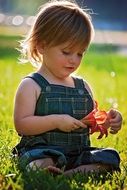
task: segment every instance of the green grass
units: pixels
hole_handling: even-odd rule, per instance
[[[127,134],[126,130],[127,126],[127,87],[126,83],[127,77],[126,78],[127,64],[127,57],[123,57],[119,55],[115,54],[116,47],[98,46],[91,46],[91,47],[85,58],[84,56],[83,62],[77,74],[82,76],[90,83],[94,93],[95,98],[99,103],[99,108],[107,110],[111,108],[111,107],[115,107],[120,110],[123,116],[123,123],[122,130],[118,134],[114,135],[109,135],[108,138],[104,138],[100,140],[97,140],[97,134],[91,135],[92,144],[93,146],[104,147],[112,147],[118,150],[120,154],[121,160],[121,174],[116,173],[113,175],[109,174],[106,176],[101,175],[96,176],[92,175],[82,175],[78,174],[73,176],[72,178],[68,178],[61,175],[61,176],[54,177],[50,175],[46,172],[41,172],[39,171],[28,174],[22,174],[19,170],[15,161],[12,157],[11,152],[12,149],[19,140],[19,138],[14,128],[13,121],[13,108],[14,96],[18,85],[21,80],[24,76],[30,72],[34,71],[31,65],[22,65],[17,63],[18,53],[15,49],[18,43],[17,42],[21,38],[13,36],[0,36],[1,43],[0,50],[0,74],[1,78],[0,87],[0,153],[0,190],[10,189],[14,189],[18,190],[25,189],[33,190],[37,189],[54,190],[60,190],[64,189],[68,190],[72,189],[77,190],[98,190],[107,189],[105,190],[127,189]]]

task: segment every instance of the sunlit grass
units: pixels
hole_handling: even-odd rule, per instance
[[[106,138],[100,139],[102,140],[97,140],[97,134],[91,135],[92,144],[93,146],[104,147],[112,147],[118,150],[120,154],[121,158],[121,174],[108,175],[107,177],[99,176],[87,176],[78,174],[71,178],[66,178],[63,176],[54,177],[44,172],[31,173],[30,176],[23,176],[18,169],[16,164],[12,158],[11,154],[11,150],[20,139],[14,129],[12,113],[13,115],[13,105],[15,93],[18,85],[22,78],[34,70],[30,64],[22,65],[17,63],[18,53],[15,49],[17,42],[15,43],[19,38],[12,38],[8,37],[8,40],[5,37],[6,42],[0,49],[3,52],[0,58],[0,74],[1,78],[0,85],[0,150],[0,189],[23,189],[25,188],[30,190],[41,189],[46,189],[50,190],[55,189],[59,190],[66,189],[66,190],[73,189],[82,189],[86,190],[97,189],[126,189],[127,187],[127,134],[126,130],[127,126],[127,87],[126,83],[127,77],[126,78],[127,64],[127,58],[117,55],[113,52],[111,50],[106,53],[102,51],[101,53],[95,52],[95,49],[90,49],[89,53],[84,57],[83,62],[77,74],[83,76],[90,84],[93,90],[94,97],[99,103],[99,108],[107,110],[114,107],[121,111],[123,115],[123,126],[121,131],[116,135],[110,135]],[[9,52],[6,48],[7,41],[11,47],[10,42],[13,41],[11,50],[9,46]]]

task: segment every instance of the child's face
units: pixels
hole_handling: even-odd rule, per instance
[[[69,43],[64,43],[64,44],[52,47],[45,46],[43,50],[43,66],[45,66],[47,70],[55,76],[55,77],[60,78],[65,78],[67,77],[76,70],[79,66],[81,62],[82,57],[85,50],[85,49],[77,47],[71,48],[69,48]]]

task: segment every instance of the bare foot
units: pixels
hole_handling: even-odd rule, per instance
[[[59,175],[63,173],[64,172],[60,169],[54,166],[49,166],[45,169],[47,170],[51,173],[56,176],[57,175]]]

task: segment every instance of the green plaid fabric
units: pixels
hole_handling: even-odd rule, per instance
[[[37,73],[34,73],[29,76],[26,76],[33,79],[41,88],[41,92],[36,105],[35,114],[41,116],[53,114],[68,114],[77,119],[82,119],[82,118],[93,110],[93,101],[90,95],[86,89],[84,85],[84,81],[80,78],[74,78],[75,88],[67,87],[59,85],[49,84],[47,80]],[[57,130],[51,131],[40,135],[25,137],[27,136],[23,136],[20,143],[20,149],[19,151],[26,149],[26,150],[31,149],[31,147],[43,145],[50,146],[48,145],[73,146],[90,146],[89,131],[89,129],[84,129],[80,128],[72,132],[67,133]]]

